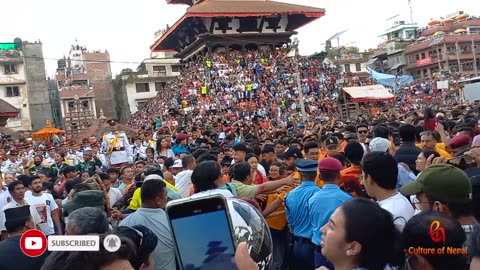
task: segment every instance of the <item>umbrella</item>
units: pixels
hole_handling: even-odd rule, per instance
[[[453,21],[453,19],[449,18],[445,19],[442,21],[442,23],[447,24],[454,22]]]
[[[436,25],[437,24],[441,22],[438,20],[432,20],[427,24],[430,26]]]
[[[455,18],[458,20],[460,20],[468,18],[470,16],[467,14],[463,14],[459,15]]]
[[[32,138],[37,141],[43,141],[41,140],[48,141],[55,135],[62,135],[67,133],[63,130],[52,127],[52,125],[50,119],[47,118],[46,128],[40,130],[32,134]]]
[[[468,31],[465,29],[458,29],[453,32],[455,33],[464,33]]]
[[[444,35],[446,33],[442,31],[438,31],[432,35],[435,37],[440,36],[440,35]]]
[[[426,37],[424,36],[422,36],[418,38],[417,41],[421,41],[426,39]]]

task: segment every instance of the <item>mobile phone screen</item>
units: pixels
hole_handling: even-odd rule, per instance
[[[235,253],[230,224],[225,208],[226,204],[224,200],[217,198],[211,198],[207,199],[189,202],[173,206],[168,210],[173,232],[177,247],[179,259],[182,269],[237,269],[234,262],[234,255]]]

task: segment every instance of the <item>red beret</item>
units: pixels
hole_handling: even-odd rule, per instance
[[[176,135],[176,139],[179,141],[184,140],[188,138],[188,135],[183,133],[178,134]]]
[[[323,158],[319,161],[318,166],[319,170],[324,170],[339,171],[343,169],[342,165],[340,161],[334,158],[330,157],[327,157]]]
[[[466,146],[471,144],[471,137],[465,134],[461,134],[454,137],[448,142],[448,146],[452,149],[453,149]]]

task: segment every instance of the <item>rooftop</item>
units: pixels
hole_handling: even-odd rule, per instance
[[[174,49],[171,44],[163,44],[163,42],[170,39],[167,43],[178,42],[178,37],[172,36],[173,33],[176,32],[181,25],[185,25],[186,21],[192,18],[234,17],[248,17],[252,16],[256,17],[278,15],[284,14],[293,16],[297,19],[295,23],[289,23],[289,28],[285,31],[292,31],[299,27],[325,15],[325,9],[300,5],[279,2],[267,0],[205,0],[188,8],[185,14],[171,27],[151,46],[151,50],[157,50]]]
[[[90,97],[94,97],[95,95],[94,90],[92,89],[76,89],[74,90],[65,90],[59,91],[60,100],[61,99],[74,99],[76,95],[77,96],[80,98],[86,97],[86,96]]]

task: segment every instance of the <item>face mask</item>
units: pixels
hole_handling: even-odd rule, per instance
[[[36,166],[40,166],[42,162],[40,161],[34,161],[34,165]]]

